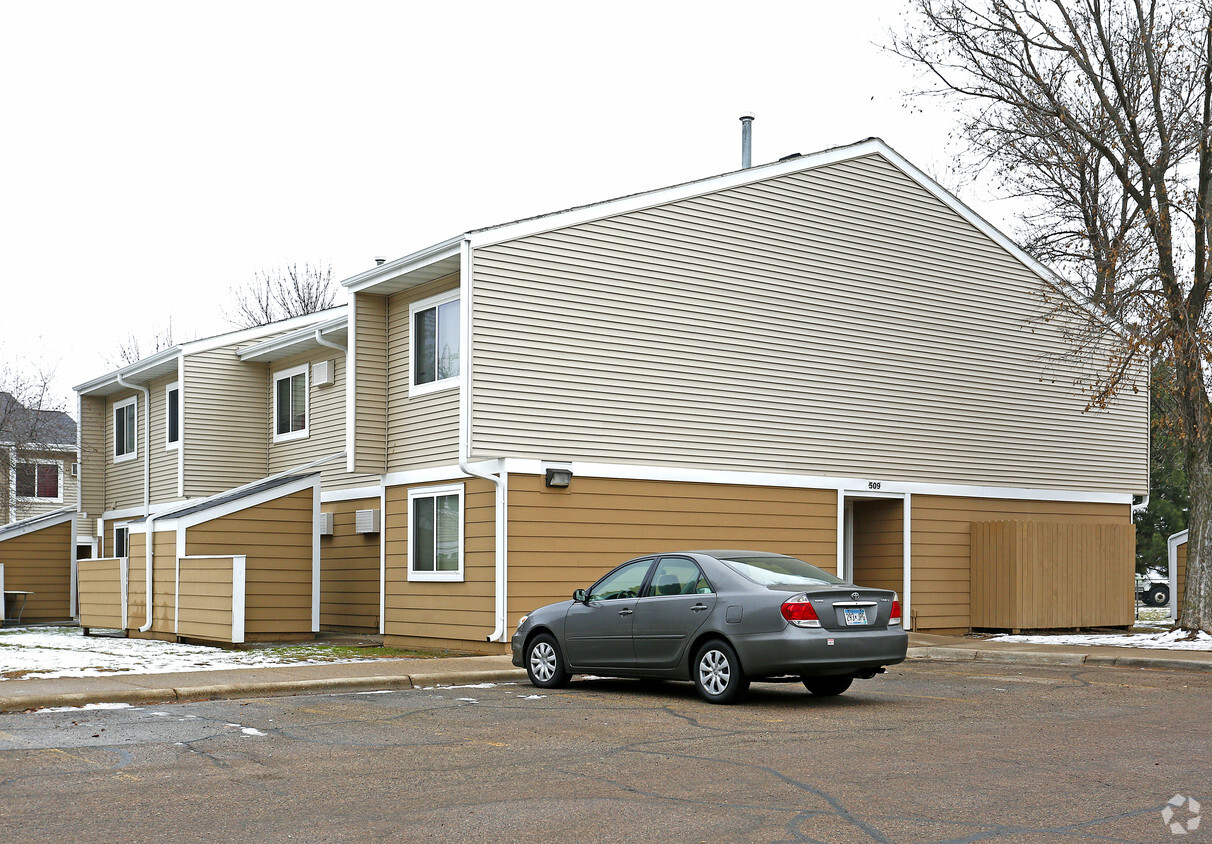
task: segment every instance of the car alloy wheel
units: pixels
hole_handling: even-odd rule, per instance
[[[564,665],[561,653],[554,638],[548,634],[541,634],[531,641],[528,647],[525,660],[528,677],[533,685],[543,688],[555,688],[564,686],[568,683],[570,676]]]
[[[734,650],[724,641],[711,641],[702,646],[696,655],[694,673],[694,682],[701,696],[706,700],[713,703],[728,703],[733,701],[748,688],[749,683],[744,675]]]

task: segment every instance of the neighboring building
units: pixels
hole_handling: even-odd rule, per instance
[[[105,556],[129,556],[128,587],[145,558],[154,571],[151,635],[180,636],[182,575],[162,560],[158,512],[175,527],[164,531],[163,560],[240,558],[273,518],[244,518],[220,545],[188,546],[188,532],[226,494],[269,506],[275,494],[255,485],[290,478],[296,497],[319,471],[313,523],[312,628],[379,629],[388,642],[470,650],[502,650],[521,615],[567,596],[626,558],[689,547],[753,547],[793,554],[872,586],[897,589],[915,630],[965,631],[970,628],[1131,624],[1133,601],[1131,501],[1148,490],[1148,391],[1130,395],[1108,411],[1085,413],[1062,324],[1044,320],[1041,280],[1047,272],[986,222],[878,140],[488,229],[479,229],[393,261],[344,281],[350,303],[330,312],[176,347],[80,386],[82,519],[96,525]],[[184,501],[205,500],[204,514],[178,518]],[[141,538],[151,513],[156,550],[150,557]],[[1063,573],[1066,592],[1039,585]]]

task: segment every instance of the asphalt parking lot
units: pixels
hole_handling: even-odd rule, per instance
[[[759,685],[739,707],[711,706],[697,699],[690,685],[591,678],[554,693],[511,684],[0,715],[0,839],[30,841],[621,841],[1012,842],[1177,840],[1162,821],[1163,805],[1177,794],[1211,798],[1212,675],[1169,671],[917,662],[856,686],[840,699],[811,698],[799,685]],[[1183,841],[1208,836],[1201,828]]]

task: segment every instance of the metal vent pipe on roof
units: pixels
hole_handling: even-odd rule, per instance
[[[752,125],[755,115],[751,113],[741,115],[740,119],[742,123],[742,158],[741,169],[749,169],[751,166],[752,154]]]
[[[385,256],[377,256],[374,258],[376,266],[380,266],[384,264],[387,260]]]

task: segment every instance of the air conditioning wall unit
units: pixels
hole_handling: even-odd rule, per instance
[[[378,509],[368,509],[364,510],[357,510],[355,516],[355,532],[361,534],[376,534],[380,532],[380,519],[381,511]]]
[[[329,386],[335,383],[335,360],[327,360],[313,364],[312,369],[312,385],[316,387],[322,387]]]
[[[318,531],[321,536],[330,536],[334,535],[334,513],[323,512],[319,514]]]

